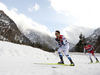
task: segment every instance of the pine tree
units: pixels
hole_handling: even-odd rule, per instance
[[[85,40],[85,36],[83,36],[82,32],[79,36],[80,39],[78,43],[76,44],[75,49],[76,52],[83,52]]]

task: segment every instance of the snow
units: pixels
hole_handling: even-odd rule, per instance
[[[68,66],[52,65],[42,65],[32,64],[35,63],[57,63],[59,61],[59,57],[56,53],[52,53],[46,52],[40,49],[31,47],[29,46],[22,45],[10,43],[11,42],[4,42],[0,41],[0,75],[100,75],[100,63],[92,64],[88,64],[90,61],[87,55],[85,55],[82,53],[70,53],[70,55],[72,58],[75,64],[75,66]],[[64,59],[65,63],[69,64],[69,62],[67,58],[65,56]],[[96,53],[97,58],[100,60],[100,54]],[[94,61],[95,63],[95,59],[92,57]],[[58,68],[53,68],[53,67],[57,67]]]

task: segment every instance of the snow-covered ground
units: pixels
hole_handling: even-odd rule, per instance
[[[28,46],[15,44],[7,42],[4,42],[0,41],[0,75],[100,75],[100,63],[94,64],[88,64],[90,61],[88,57],[82,53],[70,53],[70,55],[72,58],[76,66],[68,66],[52,65],[42,65],[32,64],[35,63],[57,63],[59,61],[59,57],[56,53],[52,53],[46,52],[37,48],[35,48]],[[64,56],[65,63],[69,64],[69,62],[67,58],[65,57]],[[100,54],[95,53],[98,58],[100,61]],[[92,57],[94,61],[96,60]],[[58,68],[53,68],[53,67],[57,67]]]

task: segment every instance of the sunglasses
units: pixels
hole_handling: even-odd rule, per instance
[[[55,33],[56,36],[58,33]]]

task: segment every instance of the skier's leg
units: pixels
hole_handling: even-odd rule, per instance
[[[71,58],[68,53],[69,51],[69,45],[66,45],[64,51],[64,52],[66,56],[69,60],[72,65],[73,67],[74,65],[74,64]]]
[[[96,57],[96,62],[100,62],[99,61]]]
[[[58,52],[59,56],[61,61],[57,63],[60,64],[64,64],[63,57],[61,53],[62,49],[60,48],[59,47]]]
[[[70,56],[67,54],[66,56],[69,60],[72,66],[74,66],[75,65],[72,60]]]
[[[94,51],[92,49],[92,54],[96,60],[96,62],[100,62],[99,61],[95,55],[94,56]]]
[[[91,57],[91,53],[88,53],[91,63],[93,63],[93,61]]]

